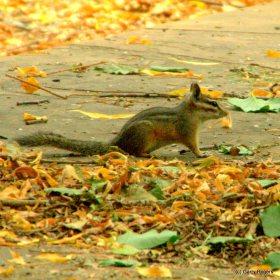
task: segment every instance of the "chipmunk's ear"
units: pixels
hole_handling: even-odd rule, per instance
[[[201,90],[198,84],[196,83],[192,83],[190,89],[191,94],[191,98],[196,101],[197,100],[199,100],[201,95]]]

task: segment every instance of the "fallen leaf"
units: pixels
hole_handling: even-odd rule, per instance
[[[145,38],[141,38],[141,37],[135,35],[131,35],[126,41],[126,44],[137,44],[150,45],[152,44],[151,40]]]
[[[80,110],[72,110],[70,111],[78,112],[87,116],[93,119],[117,119],[130,118],[134,116],[136,114],[111,114],[113,115],[99,113],[89,112],[84,111]]]
[[[97,71],[99,71],[104,73],[120,75],[126,75],[137,74],[139,73],[139,69],[131,66],[125,65],[120,65],[112,64],[110,65],[100,66],[96,66],[94,69]]]
[[[131,259],[126,260],[122,259],[107,259],[105,260],[101,260],[99,263],[99,265],[104,266],[109,266],[124,267],[128,267],[137,266],[141,265],[141,263],[135,260]]]
[[[18,76],[23,77],[45,77],[47,76],[46,72],[40,70],[35,66],[28,66],[26,67],[18,67],[16,68],[18,72]]]
[[[137,267],[136,269],[138,273],[142,276],[149,277],[166,278],[172,278],[172,274],[170,270],[170,269],[164,266],[153,266],[149,267]]]
[[[151,76],[165,76],[178,77],[193,78],[202,79],[202,75],[196,74],[191,71],[179,72],[172,72],[166,71],[162,72],[149,69],[144,69],[140,71],[142,72],[140,73],[145,74]]]
[[[57,253],[42,253],[38,255],[34,258],[41,260],[45,260],[56,263],[65,263],[72,259],[72,255],[63,256]]]
[[[12,257],[12,259],[8,259],[8,262],[11,263],[22,265],[25,265],[26,263],[23,257],[18,253],[14,251],[10,250],[10,253]]]
[[[223,128],[227,128],[231,129],[232,127],[232,121],[230,113],[228,116],[221,119],[221,125]]]
[[[253,96],[245,99],[235,98],[229,98],[228,101],[231,104],[245,112],[280,112],[280,99],[276,98],[265,100],[257,98]]]
[[[182,60],[172,57],[169,58],[169,59],[179,62],[192,65],[207,66],[212,66],[220,64],[221,63],[215,62],[209,62],[193,61]]]
[[[36,78],[32,77],[29,77],[24,80],[28,83],[22,82],[21,81],[21,86],[27,93],[31,94],[35,92],[40,88],[37,87],[41,85],[40,84]]]
[[[273,93],[269,91],[261,89],[256,88],[252,90],[251,95],[255,97],[264,98],[269,98],[273,97]]]
[[[8,277],[13,274],[14,270],[14,267],[12,266],[7,267],[7,268],[0,266],[0,276]]]
[[[276,50],[267,50],[266,52],[266,56],[270,58],[280,58],[280,51]]]
[[[36,121],[47,122],[48,120],[47,116],[36,116],[26,112],[23,114],[23,118],[25,122],[34,121]]]

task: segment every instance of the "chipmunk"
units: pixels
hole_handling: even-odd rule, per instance
[[[228,112],[221,107],[217,102],[202,95],[200,88],[197,83],[193,83],[190,88],[191,94],[187,94],[183,101],[177,106],[172,108],[162,107],[155,107],[140,112],[130,119],[122,128],[118,135],[108,143],[104,143],[96,141],[82,141],[73,139],[69,139],[57,134],[42,132],[35,133],[35,134],[18,138],[15,140],[21,145],[34,146],[45,145],[49,145],[73,151],[85,155],[103,154],[113,150],[121,150],[131,155],[140,156],[147,156],[153,151],[170,144],[175,143],[181,143],[188,147],[197,157],[203,157],[204,155],[199,148],[199,130],[203,122],[207,120],[220,118],[228,115]]]

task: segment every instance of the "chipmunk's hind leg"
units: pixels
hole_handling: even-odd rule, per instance
[[[132,155],[139,156],[147,157],[149,153],[150,148],[153,143],[152,135],[153,129],[152,123],[149,121],[142,121],[136,123],[132,125],[123,132],[120,137],[115,144],[122,149]]]

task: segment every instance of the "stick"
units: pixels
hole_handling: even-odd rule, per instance
[[[4,205],[5,206],[33,206],[38,204],[43,205],[45,205],[49,202],[46,200],[30,200],[10,199],[0,199],[0,204]]]
[[[14,79],[27,84],[31,86],[36,87],[50,94],[58,97],[63,99],[67,99],[67,96],[62,96],[47,89],[38,85],[33,85],[33,84],[26,81],[22,79],[15,76],[13,76],[8,74],[4,75],[10,78]]]
[[[29,101],[17,102],[16,104],[17,106],[26,105],[36,105],[44,103],[49,103],[49,100],[41,100],[37,101]]]
[[[63,72],[76,70],[86,68],[88,68],[92,66],[102,64],[107,62],[105,61],[101,61],[99,62],[98,62],[86,65],[80,65],[73,67],[59,70],[47,73],[48,76],[51,75]]]

